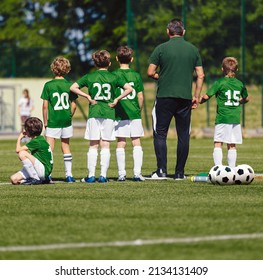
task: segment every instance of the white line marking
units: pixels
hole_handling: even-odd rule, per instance
[[[85,243],[86,242],[78,243],[69,243],[37,245],[32,245],[10,246],[4,246],[0,247],[0,252],[6,252],[29,251],[52,250],[70,249],[83,248],[106,247],[114,247],[137,246],[149,245],[168,244],[195,243],[203,242],[220,241],[234,240],[249,239],[258,239],[263,238],[263,233],[252,233],[248,234],[226,235],[196,237],[176,238],[151,239],[147,240],[140,240],[142,239],[127,241],[121,241]]]

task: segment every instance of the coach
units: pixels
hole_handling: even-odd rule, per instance
[[[190,43],[184,40],[185,29],[181,20],[176,19],[172,19],[167,26],[167,33],[170,39],[166,42],[161,44],[155,48],[149,59],[148,76],[158,81],[157,94],[156,99],[152,113],[153,123],[153,127],[154,145],[157,162],[157,170],[151,174],[151,179],[164,179],[167,175],[167,146],[166,142],[169,125],[174,116],[178,140],[177,147],[177,158],[174,179],[178,180],[185,179],[184,170],[189,151],[191,112],[191,109],[197,108],[197,106],[204,79],[204,73],[201,58],[197,48]],[[193,74],[195,70],[197,79],[193,98],[192,96],[192,90]]]

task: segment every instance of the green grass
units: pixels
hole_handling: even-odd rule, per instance
[[[0,246],[37,245],[49,244],[105,242],[176,238],[263,233],[263,181],[256,180],[250,185],[217,186],[206,183],[194,183],[189,180],[183,181],[157,181],[135,182],[128,180],[124,182],[116,182],[117,173],[114,148],[117,144],[113,143],[111,151],[112,155],[110,168],[108,174],[112,181],[106,184],[91,184],[79,183],[69,184],[57,182],[53,185],[25,186],[0,185]],[[157,244],[153,245],[116,247],[112,246],[103,246],[96,248],[61,249],[13,252],[0,252],[0,259],[77,259],[101,260],[114,259],[186,259],[225,259],[229,260],[262,259],[263,239],[247,239],[240,240],[208,241],[180,244]],[[192,139],[190,152],[185,172],[189,176],[208,171],[213,166],[212,154],[213,144],[211,139]],[[244,139],[243,145],[238,146],[238,164],[246,163],[252,166],[256,173],[263,173],[262,158],[262,149],[263,139]],[[22,168],[15,154],[15,140],[2,140],[0,154],[2,159],[0,181],[7,182],[11,174]],[[86,176],[86,154],[89,143],[83,139],[72,139],[73,173],[77,179]],[[155,157],[151,138],[144,138],[142,142],[144,153],[143,175],[150,174],[156,167]],[[62,179],[64,175],[63,161],[59,143],[57,142],[54,156],[55,162],[53,177]],[[170,176],[174,172],[176,141],[168,138],[168,169]],[[132,158],[130,142],[127,148],[127,165],[128,179],[132,179]]]

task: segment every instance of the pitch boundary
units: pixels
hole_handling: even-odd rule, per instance
[[[99,242],[94,242],[68,243],[47,244],[37,245],[29,245],[7,246],[0,246],[0,252],[16,252],[31,251],[54,250],[72,249],[85,248],[113,247],[139,246],[151,245],[174,244],[180,244],[185,243],[189,244],[194,243],[210,242],[217,241],[240,240],[245,239],[263,239],[263,233],[250,233],[246,234],[223,235],[191,237],[179,238],[172,238],[150,239],[141,239],[126,241],[121,241]]]

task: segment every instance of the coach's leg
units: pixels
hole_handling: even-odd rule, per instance
[[[178,138],[177,149],[177,159],[175,171],[175,178],[183,178],[185,165],[188,157],[189,151],[190,132],[191,116],[191,110],[192,102],[191,100],[179,99],[178,101],[178,105],[175,116],[176,122],[176,129]]]
[[[152,112],[153,126],[154,147],[156,156],[157,164],[157,168],[162,171],[162,172],[167,174],[167,142],[166,144],[167,135],[170,123],[173,116],[170,110],[171,99],[169,98],[157,98]]]

